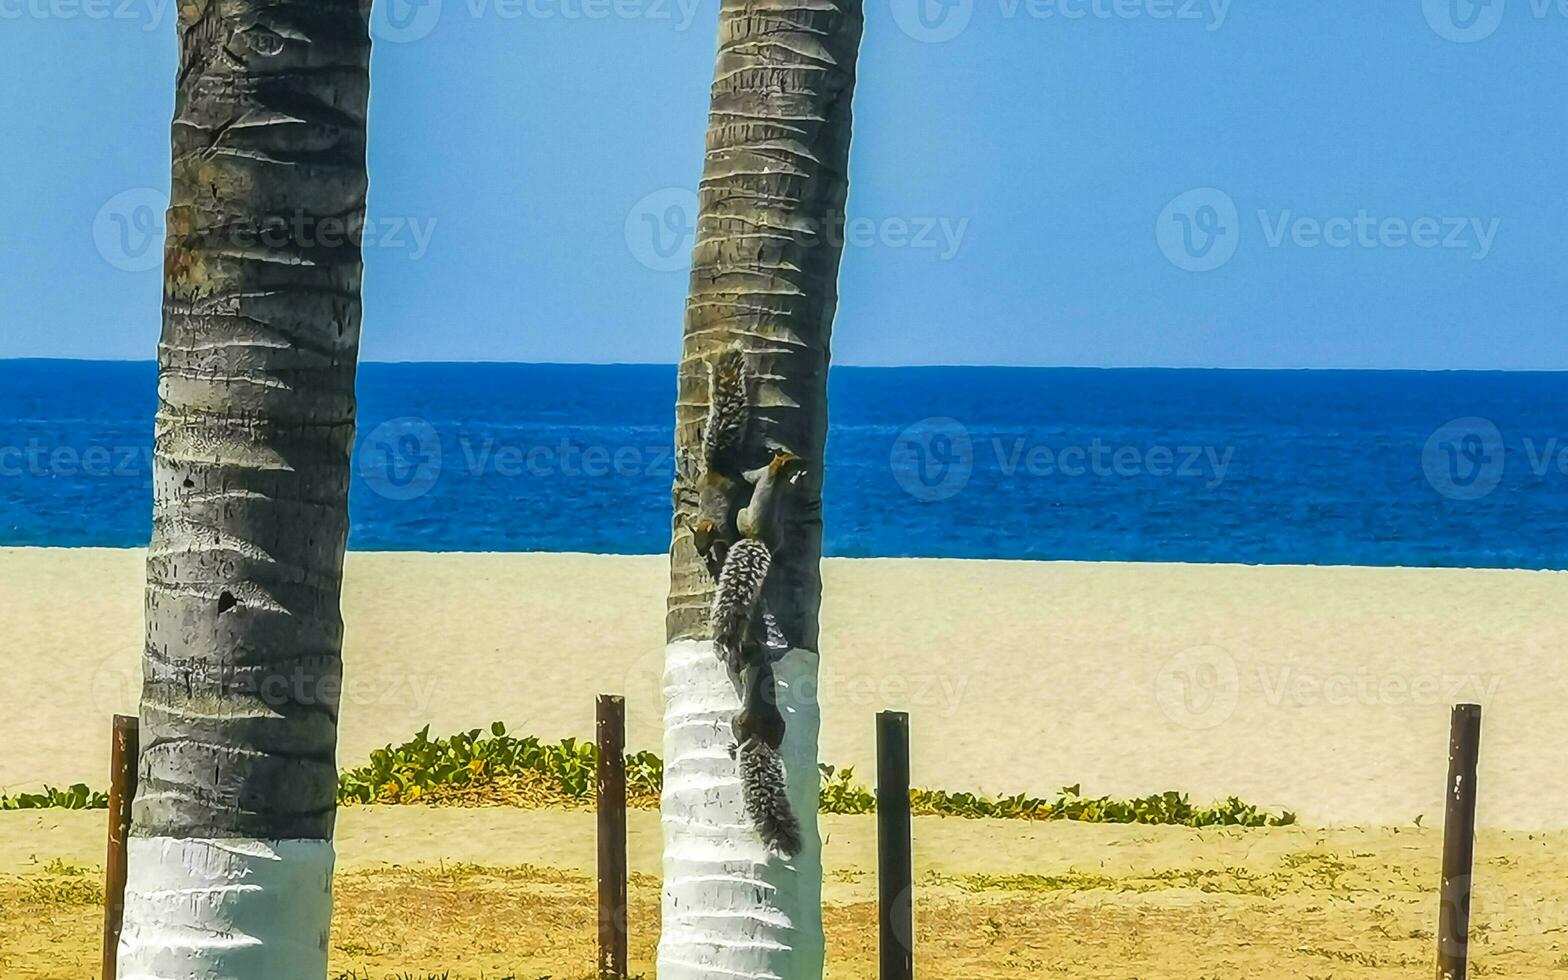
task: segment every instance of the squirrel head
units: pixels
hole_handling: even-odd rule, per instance
[[[696,521],[692,526],[694,544],[698,551],[705,554],[711,546],[718,534],[718,526],[713,520],[705,518]]]
[[[806,463],[802,458],[786,450],[776,450],[774,456],[768,467],[769,475],[776,480],[786,480],[792,483],[799,479],[805,473]]]

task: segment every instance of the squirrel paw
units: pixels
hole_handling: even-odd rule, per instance
[[[761,617],[764,636],[764,649],[775,661],[790,649],[790,645],[776,617],[770,612],[764,612]]]

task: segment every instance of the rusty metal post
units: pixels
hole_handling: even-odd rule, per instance
[[[912,980],[914,935],[913,913],[912,823],[910,797],[910,734],[909,715],[903,712],[883,711],[877,716],[877,777],[879,918],[880,924],[879,977],[883,980]]]
[[[1458,704],[1452,709],[1448,775],[1446,788],[1437,974],[1438,980],[1466,980],[1468,969],[1468,946],[1476,816],[1478,760],[1480,737],[1481,707],[1475,704]]]
[[[109,790],[108,843],[105,880],[105,904],[102,958],[102,980],[117,980],[117,952],[123,920],[127,869],[127,841],[131,820],[131,808],[136,793],[139,746],[139,723],[136,717],[117,715],[113,717],[110,785]]]
[[[625,979],[628,971],[628,885],[625,738],[625,700],[620,696],[600,695],[597,701],[596,735],[598,752],[596,789],[597,798],[599,950],[598,971],[601,978]]]

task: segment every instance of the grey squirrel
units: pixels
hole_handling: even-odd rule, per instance
[[[789,647],[774,618],[765,610],[764,585],[782,541],[783,523],[780,512],[787,487],[796,483],[805,472],[805,462],[787,450],[777,449],[767,466],[747,471],[740,466],[749,427],[749,379],[742,350],[731,347],[709,363],[709,411],[703,445],[705,469],[699,478],[698,511],[692,526],[694,541],[717,583],[709,619],[715,652],[742,686],[742,708],[731,722],[736,743],[730,752],[739,765],[745,808],[767,847],[784,856],[793,856],[801,848],[801,831],[786,794],[786,773],[781,752],[786,722],[778,704],[774,659]]]
[[[732,752],[740,767],[745,805],[763,840],[770,848],[786,857],[796,855],[802,847],[800,826],[786,795],[786,772],[780,750],[785,732],[785,720],[777,702],[777,686],[771,653],[764,651],[743,673],[746,692],[742,709],[733,719],[732,728],[737,742]]]
[[[783,533],[779,512],[783,490],[804,475],[804,462],[794,455],[780,451],[768,466],[749,472],[745,477],[754,484],[750,503],[741,510],[734,523],[743,536],[728,548],[717,581],[709,622],[717,654],[737,677],[748,663],[758,657],[770,658],[786,652],[789,647],[775,618],[766,609],[764,587]]]
[[[731,346],[708,363],[709,407],[702,448],[702,467],[696,478],[697,498],[696,514],[691,523],[695,547],[702,556],[711,576],[716,580],[720,577],[728,549],[736,540],[735,515],[745,499],[746,480],[741,460],[745,447],[748,427],[750,379],[742,349]]]

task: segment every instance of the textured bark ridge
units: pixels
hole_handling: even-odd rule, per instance
[[[826,388],[831,326],[837,303],[837,275],[842,249],[855,62],[862,30],[860,0],[724,0],[720,11],[719,42],[678,388],[676,444],[682,460],[700,456],[710,390],[707,364],[732,345],[744,349],[752,382],[752,410],[747,433],[748,466],[763,466],[774,449],[784,448],[805,460],[805,478],[795,487],[770,584],[768,602],[791,646],[816,650],[820,588],[822,458],[827,426]],[[700,493],[690,478],[677,479],[667,639],[710,639],[708,616],[714,582],[692,540]]]
[[[354,414],[354,379],[360,327],[361,242],[366,191],[365,142],[369,55],[368,0],[184,0],[179,4],[180,64],[177,88],[154,459],[154,525],[148,563],[140,789],[134,810],[135,837],[329,839],[334,825],[342,629],[339,602]]]
[[[722,0],[719,44],[678,388],[676,443],[678,459],[665,670],[664,896],[658,975],[667,979],[820,980],[823,967],[820,842],[817,829],[818,661],[822,461],[827,426],[826,381],[843,233],[855,60],[862,30],[861,0]],[[787,803],[799,826],[772,835],[739,775],[747,744],[776,751],[788,778],[780,788],[774,775],[761,796]],[[738,583],[750,566],[724,563],[741,537],[763,546],[761,605],[748,587],[715,604],[716,576]],[[736,670],[772,695],[743,698]],[[721,379],[743,377],[743,397],[730,397]],[[737,404],[745,407],[744,425],[727,425]],[[774,717],[753,717],[754,708],[775,702]],[[775,474],[778,496],[770,495],[762,473]],[[764,621],[746,616],[747,607],[768,613]],[[745,369],[730,370],[737,351]]]

